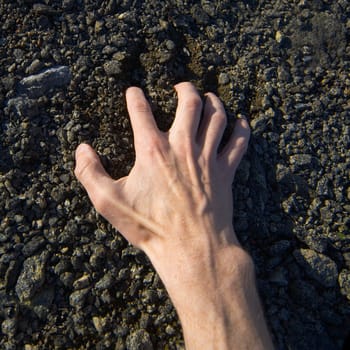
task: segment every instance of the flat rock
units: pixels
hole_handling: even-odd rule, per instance
[[[28,76],[21,80],[19,84],[19,93],[26,95],[30,98],[37,98],[41,96],[46,95],[48,91],[52,89],[66,86],[70,83],[71,77],[70,70],[68,66],[58,66],[56,67],[49,68],[38,74]]]

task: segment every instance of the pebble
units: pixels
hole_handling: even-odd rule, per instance
[[[121,64],[120,62],[116,60],[112,60],[112,61],[105,62],[103,66],[105,73],[109,76],[117,76],[122,73],[122,69]]]
[[[220,73],[219,76],[218,81],[220,85],[225,85],[229,83],[230,82],[230,78],[228,74],[226,73]]]
[[[323,286],[327,288],[334,287],[337,281],[338,277],[338,271],[336,263],[331,259],[325,255],[321,254],[309,249],[297,249],[299,250],[294,250],[293,254],[295,258],[298,263],[303,269],[308,276],[318,282]]]
[[[341,292],[349,301],[350,299],[350,271],[346,269],[343,269],[339,274],[338,281]]]
[[[141,349],[146,350],[153,350],[154,348],[151,341],[149,333],[146,330],[140,329],[133,332],[129,335],[128,336],[126,340],[126,346],[127,350]]]
[[[27,300],[32,298],[35,294],[42,286],[45,280],[45,268],[47,260],[49,256],[48,252],[44,252],[39,255],[33,256],[28,258],[24,261],[22,270],[20,274],[15,287],[16,293],[19,299],[23,302]]]
[[[86,289],[82,289],[72,292],[69,297],[69,302],[71,306],[77,308],[81,308],[83,307],[86,300],[88,294],[90,290],[90,288],[84,288]]]

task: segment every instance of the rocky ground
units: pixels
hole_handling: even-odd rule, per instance
[[[176,102],[172,84],[184,80],[192,80],[202,92],[209,90],[218,93],[225,103],[231,122],[238,113],[250,117],[252,129],[250,148],[238,172],[233,191],[235,202],[235,226],[241,242],[252,255],[256,264],[258,282],[268,321],[278,349],[341,349],[350,325],[350,180],[350,101],[350,3],[346,0],[275,0],[203,1],[179,0],[166,1],[114,0],[2,0],[0,4],[0,293],[0,349],[183,349],[182,333],[176,314],[158,277],[144,254],[133,248],[94,211],[85,193],[73,175],[75,147],[82,141],[90,142],[100,153],[110,173],[117,177],[128,174],[134,159],[132,135],[123,97],[125,87],[135,84],[144,88],[152,104],[160,128],[165,129],[171,124]]]

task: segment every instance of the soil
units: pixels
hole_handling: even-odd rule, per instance
[[[0,349],[183,349],[184,345],[179,321],[165,290],[147,258],[142,252],[130,246],[92,207],[85,192],[74,177],[74,151],[80,142],[89,142],[98,150],[108,171],[116,178],[127,175],[134,162],[133,136],[124,101],[124,90],[132,84],[142,87],[150,101],[159,127],[164,131],[171,125],[176,105],[173,84],[185,80],[192,81],[203,95],[207,90],[217,93],[225,104],[229,120],[228,135],[238,114],[249,117],[252,129],[250,147],[239,169],[232,188],[235,202],[234,221],[238,237],[255,261],[258,284],[266,315],[277,349],[341,349],[350,328],[350,180],[350,101],[350,3],[345,0],[284,1],[250,0],[227,1],[185,0],[160,1],[118,0],[5,0],[0,3],[0,292]]]

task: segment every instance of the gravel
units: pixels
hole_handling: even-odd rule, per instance
[[[350,4],[345,0],[289,1],[215,1],[43,0],[1,1],[0,69],[0,349],[184,349],[183,338],[176,313],[157,275],[143,253],[132,247],[102,218],[96,214],[83,190],[73,175],[75,149],[80,142],[89,142],[99,151],[108,170],[114,177],[125,176],[130,170],[134,161],[133,139],[123,96],[126,87],[133,85],[142,87],[150,99],[159,127],[165,131],[171,124],[176,105],[173,83],[191,79],[201,92],[212,91],[220,96],[227,108],[230,130],[235,116],[246,115],[251,119],[252,135],[250,147],[238,171],[233,189],[235,227],[242,244],[252,255],[256,265],[258,284],[268,321],[277,349],[341,349],[350,327],[350,190],[349,173],[350,125],[349,120],[350,70]]]

